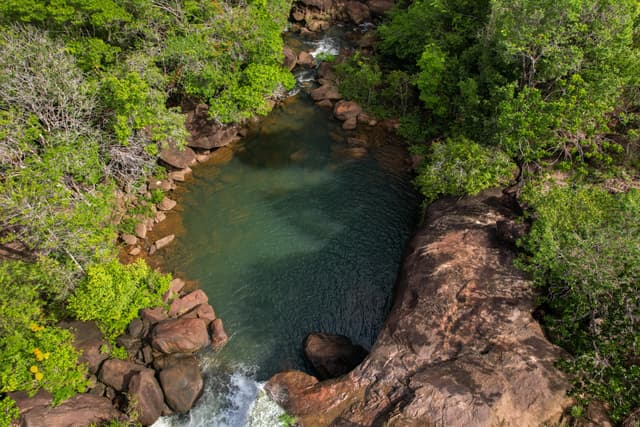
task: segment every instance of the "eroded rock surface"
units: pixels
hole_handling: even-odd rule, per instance
[[[472,198],[436,202],[427,210],[424,224],[411,241],[397,290],[394,307],[369,356],[349,374],[338,379],[321,382],[306,374],[294,371],[278,374],[269,381],[267,388],[272,397],[306,426],[367,426],[376,425],[399,426],[535,426],[558,419],[569,402],[565,392],[568,386],[561,372],[554,367],[554,362],[562,356],[562,351],[548,342],[531,314],[534,308],[534,296],[530,282],[513,265],[514,252],[496,239],[496,222],[513,216],[502,199],[502,192],[492,190]]]

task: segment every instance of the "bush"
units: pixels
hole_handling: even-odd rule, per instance
[[[522,243],[530,254],[520,261],[524,269],[531,273],[535,282],[543,291],[543,302],[547,312],[544,322],[554,341],[570,351],[575,358],[563,361],[561,365],[570,375],[573,381],[572,394],[582,403],[594,397],[610,403],[612,419],[619,421],[631,410],[640,405],[640,295],[637,290],[640,279],[640,195],[635,189],[625,194],[612,194],[592,186],[564,187],[552,186],[546,191],[543,186],[531,184],[526,189],[522,199],[533,207],[535,220],[530,233]]]
[[[32,321],[28,329],[16,330],[0,338],[0,392],[7,392],[22,390],[33,396],[41,387],[53,394],[54,404],[62,401],[74,395],[78,392],[85,392],[88,383],[86,379],[86,366],[77,364],[80,353],[72,346],[73,335],[67,330],[52,326],[42,326]]]
[[[19,410],[17,406],[15,401],[9,397],[5,397],[0,400],[0,427],[10,427],[13,421],[17,420],[19,416]]]
[[[362,57],[357,53],[347,61],[336,65],[335,70],[337,74],[340,92],[348,99],[356,101],[364,107],[369,108],[375,105],[378,99],[378,88],[382,83],[382,73],[377,63],[373,59]]]
[[[103,332],[112,341],[125,330],[130,321],[137,317],[141,309],[162,304],[162,296],[167,290],[171,279],[171,275],[161,275],[150,268],[143,260],[139,259],[134,264],[124,265],[115,260],[105,263],[92,265],[87,270],[87,278],[77,287],[75,293],[68,299],[68,309],[77,318],[81,320],[95,320]]]
[[[443,142],[436,141],[431,145],[429,154],[416,179],[416,184],[428,203],[443,195],[459,196],[466,195],[474,195],[485,189],[505,184],[513,179],[515,166],[505,154],[496,149],[491,149],[483,147],[478,144],[463,137],[447,139]]]

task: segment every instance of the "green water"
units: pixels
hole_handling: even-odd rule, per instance
[[[330,119],[330,113],[315,106],[305,94],[300,94],[278,108],[243,140],[231,161],[221,166],[202,165],[194,168],[193,176],[180,195],[183,229],[172,249],[165,254],[165,266],[200,282],[230,336],[229,342],[220,353],[210,356],[209,374],[214,383],[214,395],[239,393],[228,388],[235,371],[262,382],[280,370],[293,368],[308,370],[302,354],[302,342],[309,332],[320,331],[347,335],[368,349],[372,345],[390,307],[393,289],[406,241],[415,223],[417,200],[407,175],[384,165],[397,164],[397,159],[389,159],[384,148],[370,151],[374,154],[363,158],[353,158],[345,154],[346,142],[334,142],[340,134],[340,123]]]

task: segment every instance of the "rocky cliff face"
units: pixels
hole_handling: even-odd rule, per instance
[[[369,356],[350,373],[337,379],[322,382],[304,373],[292,371],[278,374],[269,381],[267,388],[272,397],[305,426],[497,426],[535,426],[558,419],[569,402],[565,393],[568,386],[562,374],[553,365],[563,352],[548,342],[531,314],[534,308],[534,295],[530,282],[513,265],[514,252],[496,238],[496,223],[514,216],[500,191],[486,191],[476,197],[436,202],[427,209],[424,223],[411,241],[397,290],[395,304]]]

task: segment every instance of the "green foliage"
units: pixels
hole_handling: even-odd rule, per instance
[[[535,211],[535,220],[530,233],[522,243],[530,255],[522,259],[522,266],[531,273],[535,282],[544,292],[544,301],[548,314],[545,319],[545,324],[555,340],[573,354],[574,358],[563,361],[562,366],[572,377],[574,386],[572,393],[581,401],[593,398],[602,399],[610,404],[613,418],[618,421],[640,404],[640,299],[638,291],[640,280],[640,194],[634,190],[621,194],[612,194],[593,186],[563,187],[553,186],[545,190],[544,186],[531,184],[525,191],[524,199]]]
[[[297,425],[297,421],[296,417],[286,413],[284,413],[279,416],[279,420],[280,422],[282,427],[292,427],[296,425]]]
[[[338,78],[338,82],[340,91],[346,98],[356,101],[365,108],[374,106],[377,101],[377,94],[382,81],[382,73],[377,63],[372,59],[355,54],[348,60],[337,65],[335,68]]]
[[[633,129],[623,129],[623,138],[609,138],[611,118],[621,113],[621,104],[626,104],[627,110],[634,110],[632,87],[637,87],[640,62],[634,38],[638,9],[636,1],[582,0],[555,2],[550,0],[488,1],[447,0],[447,1],[413,1],[406,9],[398,8],[391,15],[391,20],[380,27],[381,49],[392,67],[410,73],[420,92],[421,108],[426,111],[425,122],[428,136],[463,135],[472,140],[482,140],[498,146],[520,163],[569,161],[575,164],[603,168],[620,161],[621,154],[633,140]]]
[[[101,39],[92,37],[73,40],[67,44],[68,51],[76,57],[77,65],[85,72],[98,72],[114,64],[117,56],[121,50],[119,47],[110,45]]]
[[[7,396],[0,399],[0,427],[10,427],[13,421],[17,421],[20,415],[19,410],[14,400]]]
[[[437,94],[441,82],[443,78],[443,73],[445,69],[446,57],[445,53],[435,44],[428,44],[425,48],[418,62],[418,66],[420,70],[417,77],[417,85],[420,90],[420,100],[423,101],[426,108],[433,111],[434,114],[442,116],[446,113],[445,105]]]
[[[140,310],[147,307],[162,305],[162,296],[168,288],[170,280],[170,275],[162,275],[149,268],[144,261],[140,259],[129,265],[123,265],[116,261],[93,265],[87,269],[87,278],[76,288],[75,292],[68,300],[68,309],[77,318],[81,320],[95,320],[107,337],[113,340],[124,331],[131,320],[138,316]]]
[[[424,196],[427,204],[439,197],[445,195],[459,196],[466,195],[474,195],[485,189],[508,183],[513,179],[515,166],[504,153],[494,149],[483,147],[478,144],[463,137],[450,138],[443,142],[434,142],[430,148],[430,152],[416,179],[416,184]]]
[[[69,331],[52,326],[41,326],[33,322],[28,329],[15,330],[5,335],[0,338],[0,379],[1,387],[0,392],[7,392],[19,390],[27,391],[31,395],[41,388],[51,392],[54,397],[54,403],[58,403],[72,396],[78,392],[84,392],[87,386],[86,373],[86,367],[78,364],[79,354],[71,344],[73,337]]]

